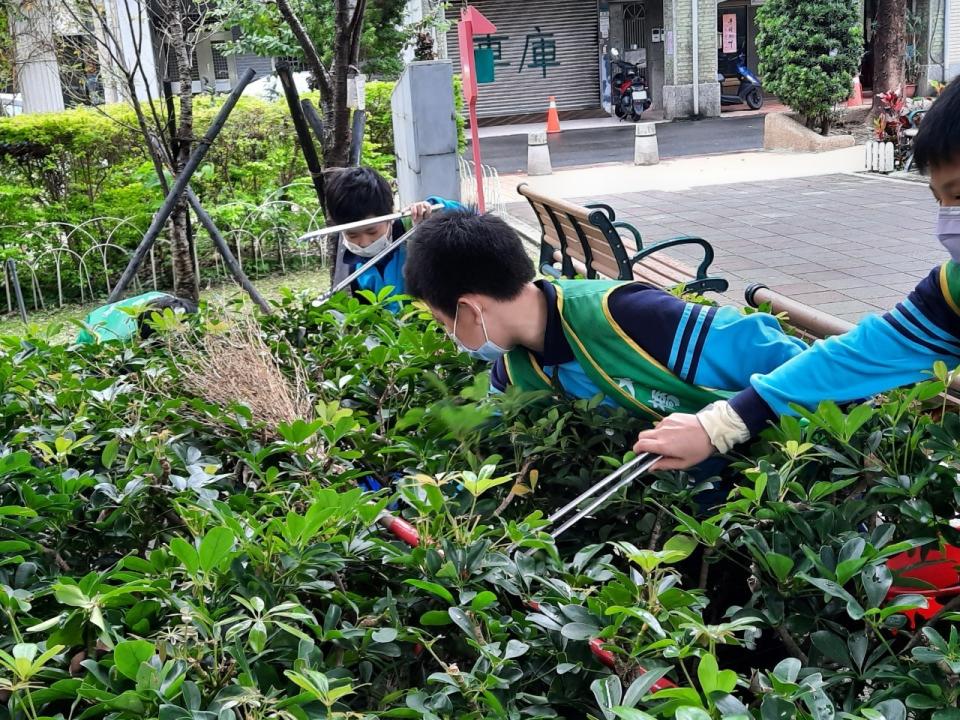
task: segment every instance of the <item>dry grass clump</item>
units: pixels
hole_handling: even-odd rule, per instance
[[[314,415],[301,368],[295,364],[293,380],[285,375],[261,335],[261,330],[254,317],[242,315],[231,319],[226,328],[212,328],[200,337],[188,342],[179,343],[174,352],[182,362],[181,374],[186,390],[205,401],[223,408],[239,403],[248,407],[255,421],[264,424],[271,439],[277,437],[276,429],[282,423],[291,423],[297,419],[312,420]]]

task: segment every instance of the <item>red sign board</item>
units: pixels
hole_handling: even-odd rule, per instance
[[[733,53],[737,52],[737,18],[736,14],[724,14],[722,17],[722,49],[723,53]]]

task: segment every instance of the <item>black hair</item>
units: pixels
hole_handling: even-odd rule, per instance
[[[393,194],[389,184],[385,178],[373,169],[366,167],[334,168],[324,173],[325,197],[328,219],[333,224],[342,224],[391,213],[393,209]]]
[[[951,82],[933,103],[930,109],[923,115],[913,144],[914,160],[919,170],[925,174],[930,167],[938,167],[951,162],[960,162],[960,76]]]
[[[533,264],[515,230],[502,219],[490,214],[480,215],[467,211],[450,210],[433,215],[420,224],[410,241],[404,271],[406,292],[451,317],[455,315],[459,298],[470,293],[483,294],[498,300],[514,299],[535,276]]]
[[[198,305],[191,300],[171,295],[166,295],[148,302],[139,316],[139,332],[141,339],[145,339],[154,334],[154,329],[147,320],[155,313],[163,313],[164,309],[169,308],[174,311],[181,310],[187,314],[196,314],[198,311]]]

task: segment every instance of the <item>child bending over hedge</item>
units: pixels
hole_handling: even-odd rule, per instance
[[[930,187],[939,205],[936,236],[951,258],[931,272],[904,301],[883,316],[869,316],[848,333],[826,339],[769,373],[760,372],[751,378],[748,387],[731,399],[724,399],[695,414],[672,414],[654,429],[640,433],[634,450],[662,454],[661,469],[684,468],[696,465],[717,451],[724,452],[756,435],[781,414],[794,414],[791,403],[814,409],[821,401],[847,402],[926,379],[935,363],[941,361],[954,368],[960,361],[960,79],[955,79],[934,103],[924,117],[914,143],[914,158],[920,171],[928,174]]]
[[[801,353],[807,345],[783,332],[775,317],[761,313],[745,315],[733,307],[708,307],[686,301],[646,283],[599,280],[536,280],[533,264],[515,230],[497,216],[447,212],[425,220],[409,244],[405,273],[407,293],[424,301],[461,350],[492,364],[492,390],[501,392],[510,384],[526,390],[545,390],[581,399],[603,394],[605,406],[621,406],[636,416],[656,421],[674,411],[695,412],[716,401],[728,398],[747,387],[752,374],[768,372]],[[697,480],[712,477],[723,465],[718,463],[692,473]]]

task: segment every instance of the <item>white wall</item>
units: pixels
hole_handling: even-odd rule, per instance
[[[155,63],[155,55],[149,26],[146,0],[108,0],[104,4],[104,9],[114,30],[114,34],[121,46],[115,54],[122,57],[125,68],[131,69],[135,67],[136,59],[139,54],[143,72],[138,72],[135,81],[136,96],[141,100],[158,97],[157,69]],[[125,99],[129,92],[126,88],[117,88],[115,97],[106,97],[107,102],[117,102]],[[110,74],[107,62],[101,59],[102,74],[106,76]]]
[[[22,97],[24,113],[55,112],[64,109],[63,94],[56,57],[51,40],[53,36],[54,14],[44,1],[23,7],[24,16],[11,18],[15,44],[15,57],[18,84]]]
[[[946,53],[947,75],[952,78],[960,75],[960,0],[946,0],[948,3],[948,14],[946,32],[945,36],[946,42]]]

